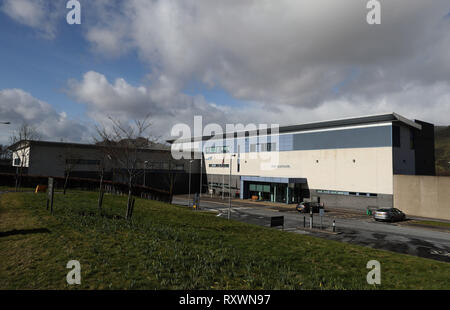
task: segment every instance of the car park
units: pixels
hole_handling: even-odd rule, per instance
[[[390,222],[401,221],[405,220],[406,216],[403,212],[398,209],[394,208],[388,208],[384,209],[379,209],[375,211],[374,215],[374,219],[377,221],[386,221]]]

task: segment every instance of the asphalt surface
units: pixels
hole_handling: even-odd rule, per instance
[[[401,223],[392,223],[376,222],[370,217],[360,212],[344,210],[334,210],[326,212],[322,219],[322,230],[320,230],[320,214],[314,214],[313,221],[313,230],[308,229],[309,225],[310,215],[287,209],[242,202],[233,202],[230,215],[230,219],[263,226],[270,226],[270,218],[274,216],[284,216],[284,230],[295,233],[306,234],[323,238],[366,246],[374,248],[432,259],[445,262],[450,262],[450,231],[429,229],[425,228],[408,226]],[[219,217],[228,218],[229,204],[227,199],[203,197],[201,201],[201,210],[216,212]],[[188,206],[187,199],[183,197],[174,197],[173,204]],[[336,233],[332,232],[333,219],[336,225]],[[305,220],[307,228],[304,228],[304,216]]]

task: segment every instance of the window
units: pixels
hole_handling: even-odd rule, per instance
[[[250,147],[250,152],[257,152],[257,144],[251,144]]]
[[[205,150],[207,154],[216,153],[216,147],[214,146],[210,147],[206,147]]]
[[[20,161],[21,163],[20,158],[15,158],[14,161],[14,166],[20,166]]]
[[[229,168],[229,164],[209,164],[209,167],[212,168]]]
[[[261,146],[261,152],[271,152],[276,150],[276,143],[262,143]]]
[[[66,159],[66,164],[79,165],[98,165],[100,164],[100,160],[96,160],[82,159]]]
[[[175,170],[184,170],[184,165],[182,164],[178,164],[175,166]]]

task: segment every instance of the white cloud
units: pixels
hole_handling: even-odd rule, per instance
[[[0,10],[19,23],[33,28],[37,30],[38,34],[47,39],[53,39],[56,35],[57,19],[62,17],[64,13],[62,10],[64,2],[59,1],[59,6],[56,1],[40,0],[4,0],[0,8]]]
[[[202,114],[210,122],[225,123],[224,115],[231,117],[231,108],[218,106],[205,100],[203,96],[191,96],[180,93],[177,86],[169,79],[163,76],[153,79],[149,86],[133,86],[123,79],[117,79],[111,84],[104,75],[93,71],[85,73],[81,81],[73,79],[69,81],[66,93],[76,100],[87,105],[87,115],[101,125],[107,126],[109,122],[108,117],[112,117],[124,122],[134,119],[139,119],[146,115],[150,115],[152,126],[151,131],[154,136],[166,138],[172,126],[177,123],[183,123],[192,124],[194,115]]]
[[[25,122],[36,128],[42,139],[58,141],[61,139],[72,141],[88,141],[91,137],[89,128],[79,122],[69,119],[65,112],[58,113],[51,105],[38,99],[21,89],[4,89],[0,91],[0,114],[3,122],[10,121],[11,125],[5,125],[0,136],[0,144],[8,144],[10,135],[23,123]]]
[[[203,116],[204,126],[209,123],[217,123],[225,128],[225,124],[229,123],[233,124],[240,123],[246,124],[255,123],[287,125],[308,122],[373,114],[397,112],[412,119],[416,118],[427,121],[434,121],[440,124],[447,124],[450,113],[450,85],[443,83],[430,86],[411,85],[398,92],[392,92],[371,98],[356,95],[345,99],[324,101],[314,107],[286,104],[272,105],[261,102],[254,102],[239,106],[219,106],[211,102],[207,102],[203,96],[191,96],[180,93],[177,84],[166,77],[162,76],[154,80],[147,86],[133,86],[123,79],[117,79],[113,82],[109,82],[103,74],[91,71],[84,74],[82,80],[71,80],[68,86],[67,93],[77,101],[85,103],[88,109],[88,116],[97,122],[107,125],[109,115],[124,122],[150,114],[153,125],[151,129],[154,135],[163,138],[168,138],[172,127],[178,123],[184,123],[193,126],[194,116],[199,115]],[[430,96],[436,104],[427,104],[427,109],[422,108]],[[395,112],[391,107],[396,107]]]
[[[349,106],[348,112],[357,111],[361,114],[373,111],[418,111],[417,117],[425,116],[431,121],[444,122],[440,109],[448,106],[450,60],[448,51],[450,47],[450,20],[444,18],[448,10],[448,1],[438,0],[427,2],[420,0],[403,1],[397,0],[382,3],[382,25],[372,26],[366,23],[366,2],[358,0],[340,1],[323,0],[307,1],[282,0],[278,1],[249,0],[245,1],[213,1],[209,0],[161,1],[132,0],[124,2],[114,2],[104,8],[98,19],[87,30],[87,39],[104,55],[116,56],[131,50],[136,50],[141,59],[151,65],[154,79],[160,74],[177,86],[173,93],[181,93],[183,86],[194,80],[226,89],[234,98],[259,102],[270,110],[283,109],[286,104],[313,114],[326,106],[340,115],[337,103],[344,102]],[[424,101],[433,115],[423,110]],[[322,118],[329,118],[329,114],[323,111]],[[414,89],[404,90],[409,85],[413,85]]]
[[[337,1],[333,0],[298,1],[294,0],[170,0],[158,1],[136,0],[122,1],[98,0],[82,3],[88,13],[83,20],[85,37],[95,51],[103,57],[121,57],[130,52],[136,53],[149,68],[148,82],[141,85],[132,85],[124,79],[109,80],[101,73],[89,71],[80,79],[70,79],[67,92],[70,96],[87,105],[89,117],[97,121],[104,121],[107,115],[133,119],[151,112],[157,135],[167,135],[172,125],[178,122],[191,123],[194,115],[202,114],[206,122],[258,122],[287,124],[395,111],[410,117],[448,125],[450,82],[450,18],[443,18],[448,12],[448,0],[410,0],[406,3],[400,0],[382,1],[382,25],[372,26],[366,23],[366,1],[356,0]],[[182,93],[186,85],[199,81],[207,85],[222,88],[237,99],[249,101],[247,105],[239,107],[219,106],[205,100],[203,96],[190,96]],[[2,9],[18,21],[38,29],[39,25],[25,10],[14,9],[12,2],[5,0]],[[33,1],[17,0],[17,8]],[[45,0],[37,0],[32,3],[43,4]],[[43,20],[38,13],[35,20]]]

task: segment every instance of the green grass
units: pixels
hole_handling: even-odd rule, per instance
[[[415,220],[411,223],[414,224],[425,225],[430,226],[441,227],[450,228],[450,223],[448,222],[429,221],[426,220]]]
[[[213,214],[146,200],[137,199],[133,224],[111,215],[124,215],[126,197],[105,195],[105,210],[108,216],[100,217],[96,214],[96,193],[70,191],[66,196],[56,193],[54,216],[45,210],[45,194],[9,193],[0,195],[0,232],[19,230],[45,229],[49,232],[0,236],[0,289],[206,289],[374,289],[366,281],[367,272],[366,265],[369,260],[378,260],[381,264],[381,285],[376,288],[389,289],[450,289],[450,264],[307,236],[231,221],[217,217]],[[67,262],[74,259],[81,262],[82,284],[78,286],[69,286],[66,282]]]

